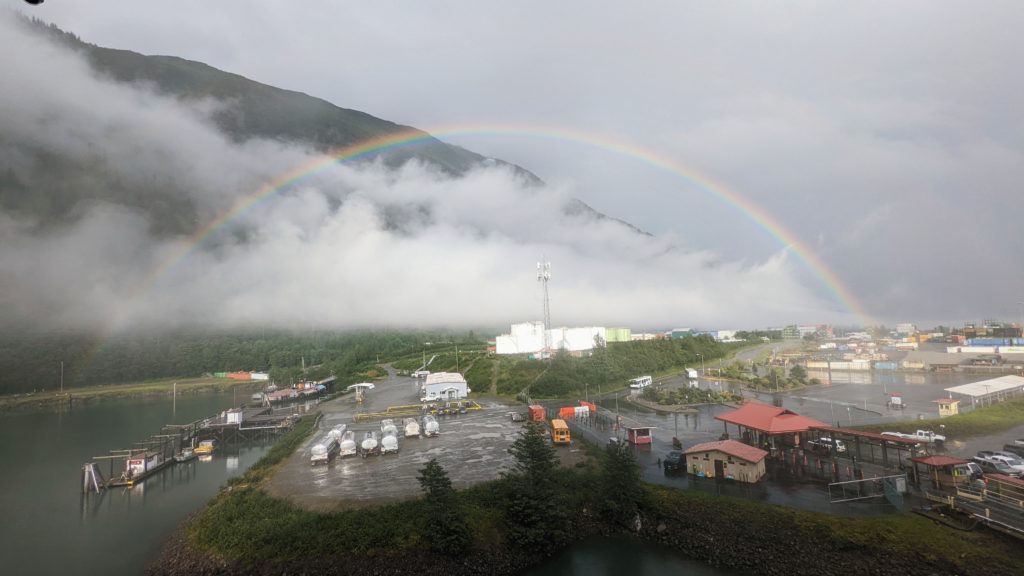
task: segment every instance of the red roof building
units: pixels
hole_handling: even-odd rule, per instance
[[[765,475],[765,462],[768,452],[735,440],[723,440],[698,444],[685,451],[686,465],[687,471],[699,477],[705,477],[732,480],[751,483],[759,481]]]
[[[770,435],[777,434],[807,432],[811,427],[820,426],[825,426],[825,424],[815,419],[800,415],[787,409],[766,404],[748,403],[736,410],[715,416],[719,420]]]
[[[768,452],[735,440],[723,440],[698,444],[686,450],[684,454],[691,454],[716,450],[735,457],[754,463],[761,461],[768,455]]]
[[[825,426],[825,424],[812,418],[800,415],[785,408],[759,403],[748,403],[736,410],[715,416],[715,418],[725,423],[725,438],[729,433],[728,424],[734,424],[740,429],[740,438],[746,443],[772,449],[797,446],[799,442],[799,434],[806,432],[816,426]]]

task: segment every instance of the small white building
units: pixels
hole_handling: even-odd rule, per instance
[[[463,375],[458,373],[441,372],[429,374],[426,378],[421,388],[421,401],[444,400],[453,400],[468,397],[470,390]]]

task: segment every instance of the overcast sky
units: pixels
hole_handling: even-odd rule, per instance
[[[266,83],[309,93],[339,105],[431,131],[455,124],[547,126],[550,130],[584,132],[662,157],[687,170],[711,178],[772,216],[833,272],[872,316],[887,322],[958,323],[992,317],[1020,320],[1024,298],[1024,195],[1019,190],[1024,172],[1024,117],[1021,113],[1024,5],[1019,2],[786,3],[652,2],[335,2],[187,1],[152,3],[48,1],[38,8],[17,6],[99,45],[189,58]],[[719,263],[705,278],[692,263],[673,262],[650,278],[647,297],[678,298],[688,305],[670,305],[667,326],[735,327],[849,319],[821,280],[779,240],[738,209],[681,177],[633,157],[576,141],[500,133],[443,137],[464,147],[522,165],[550,183],[556,197],[574,197],[656,235],[656,240]],[[627,242],[612,250],[608,272],[638,274],[626,282],[646,283],[641,262],[628,269]],[[588,285],[565,278],[565,272],[597,266],[596,250],[584,258],[563,254],[562,287]],[[390,195],[410,192],[379,174],[339,175],[338,179],[378,179]],[[770,274],[764,294],[748,293],[752,276]],[[515,196],[500,175],[482,174],[490,186]],[[635,318],[646,324],[656,321],[657,311],[644,308]],[[723,270],[733,271],[741,288],[721,294],[731,279]],[[600,310],[601,294],[587,292],[582,300]],[[529,213],[536,226],[562,225]],[[301,151],[275,156],[284,166]],[[434,177],[410,170],[411,183]],[[581,305],[568,317],[581,321]],[[626,313],[607,321],[629,322]]]

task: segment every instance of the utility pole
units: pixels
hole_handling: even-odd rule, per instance
[[[60,390],[61,394],[63,393],[64,371],[64,363],[62,360],[60,363]]]

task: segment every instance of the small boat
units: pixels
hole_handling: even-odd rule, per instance
[[[202,440],[199,444],[193,451],[197,454],[212,454],[216,449],[216,440]]]
[[[178,463],[182,463],[190,461],[196,459],[198,455],[193,448],[189,447],[183,447],[174,457],[174,461]]]
[[[355,431],[346,430],[342,436],[339,445],[339,457],[357,455],[357,445],[355,439]]]
[[[173,463],[174,459],[164,459],[162,454],[157,451],[141,451],[130,453],[125,462],[125,469],[121,476],[113,479],[107,485],[111,487],[118,486],[133,486],[156,472]]]
[[[416,419],[411,417],[403,419],[404,434],[406,438],[413,437],[419,437],[421,433],[420,426]]]

